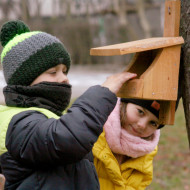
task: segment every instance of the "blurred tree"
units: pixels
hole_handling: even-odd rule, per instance
[[[36,17],[39,19],[41,15],[40,11],[41,11],[42,2],[39,0],[35,0],[36,8]]]
[[[59,2],[61,1],[57,0],[59,1],[55,0],[52,2],[52,8],[51,6],[52,12],[52,16],[50,17],[54,20],[57,19],[57,14],[58,10],[57,12],[57,7],[59,7]]]
[[[8,20],[8,17],[10,12],[13,8],[14,7],[14,3],[13,0],[8,0],[4,1],[0,1],[0,7],[2,7],[2,9],[1,9],[3,14],[3,18],[4,20]]]
[[[145,38],[149,38],[152,37],[151,30],[148,20],[147,20],[145,12],[146,12],[145,9],[145,0],[138,0],[136,1],[137,11],[141,25],[143,29]]]
[[[102,46],[106,44],[106,37],[105,30],[104,19],[105,18],[101,17],[99,19],[99,34],[100,42],[100,46]]]
[[[90,14],[90,7],[92,3],[92,2],[93,1],[90,0],[86,1],[86,14],[87,20],[89,20]]]
[[[21,13],[21,18],[24,22],[28,22],[30,16],[29,13],[28,4],[28,0],[21,0],[20,4],[21,2],[21,9],[22,15]]]
[[[190,1],[188,0],[181,0],[181,16],[180,33],[183,37],[185,42],[182,47],[181,59],[180,72],[180,85],[182,96],[184,109],[186,121],[186,125],[189,142],[189,148],[190,146],[190,18],[189,20],[190,14]]]
[[[71,8],[72,0],[65,0],[66,8],[66,19],[69,20],[71,19]]]
[[[113,8],[114,11],[118,17],[119,21],[120,28],[120,32],[124,37],[126,40],[127,33],[131,36],[132,40],[136,40],[138,38],[136,33],[131,24],[129,24],[127,8],[126,9],[127,5],[127,4],[125,0],[112,0]]]

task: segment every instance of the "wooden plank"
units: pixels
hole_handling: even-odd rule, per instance
[[[124,85],[117,95],[120,97],[131,97],[143,99],[162,100],[173,100],[171,101],[177,100],[178,78],[179,73],[179,69],[180,51],[181,47],[179,44],[178,46],[168,47],[163,49],[159,49],[159,51],[155,52],[157,56],[151,55],[152,51],[148,51],[139,53],[138,52],[132,61],[132,66],[128,67],[125,71],[137,73],[137,78],[130,81]]]
[[[170,0],[165,2],[165,17],[164,28],[164,32],[163,36],[166,37],[175,37],[179,36],[180,21],[181,1],[179,0]],[[175,118],[175,109],[172,108],[175,107],[176,102],[174,101],[169,101],[164,107],[168,106],[169,109],[165,109],[164,113],[161,108],[161,113],[162,121],[167,124],[171,124],[170,125],[174,124],[174,121],[172,122],[169,121]]]
[[[160,104],[159,119],[159,123],[162,124],[173,125],[175,120],[175,114],[168,114],[171,113],[175,113],[175,109],[176,101],[161,101]]]
[[[106,46],[94,48],[91,48],[90,53],[90,55],[102,56],[106,56],[121,55],[139,52],[145,51],[162,48],[177,45],[185,43],[182,37],[159,37],[157,38],[152,38],[135,41],[124,43]]]
[[[142,98],[143,84],[143,80],[141,79],[135,79],[131,80],[125,83],[117,94],[118,97],[125,98]]]
[[[181,8],[180,4],[180,0],[170,0],[165,2],[165,13],[164,30],[164,37],[175,37],[179,36],[180,19],[180,8]]]
[[[180,52],[181,46],[179,45],[180,46],[176,46],[165,48],[159,53],[151,65],[146,71],[140,78],[145,80],[144,81],[143,98],[147,97],[145,98],[160,100],[177,100],[178,80],[179,72]]]
[[[163,49],[157,49],[155,50],[146,51],[142,52],[136,53],[126,69],[125,70],[125,71],[133,73],[136,73],[138,78],[142,77],[143,73],[145,73],[148,68],[150,68],[150,66],[154,60],[157,55],[157,53],[161,50]]]

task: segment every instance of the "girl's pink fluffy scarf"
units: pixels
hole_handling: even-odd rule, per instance
[[[130,134],[125,130],[121,127],[120,120],[120,99],[118,99],[116,106],[108,118],[108,119],[104,126],[105,134],[107,142],[112,152],[120,154],[129,156],[130,157],[135,158],[146,155],[147,154],[153,151],[156,147],[158,143],[160,135],[160,130],[156,130],[154,134],[154,136],[152,140],[146,140],[139,137],[134,136]]]

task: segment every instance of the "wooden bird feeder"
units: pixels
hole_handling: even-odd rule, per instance
[[[141,99],[160,100],[161,106],[159,116],[159,120],[160,124],[166,124],[173,125],[175,116],[175,104],[177,99],[178,85],[178,80],[180,60],[180,56],[181,46],[184,42],[183,38],[179,36],[180,12],[180,0],[171,0],[165,2],[165,16],[164,33],[163,37],[145,39],[131,42],[118,44],[95,48],[90,49],[90,55],[105,56],[123,55],[125,54],[136,53],[126,69],[126,71],[138,74],[136,78],[125,83],[117,95],[118,97],[127,98],[136,98]]]

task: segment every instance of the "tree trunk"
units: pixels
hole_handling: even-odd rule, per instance
[[[8,16],[12,8],[12,6],[13,8],[15,3],[11,0],[6,0],[8,1],[1,1],[0,4],[1,9],[2,7],[3,18],[6,22],[9,18]]]
[[[71,19],[71,5],[72,1],[68,0],[66,0],[65,4],[66,2],[66,19],[69,20]]]
[[[145,10],[146,12],[145,7],[145,1],[143,0],[137,0],[136,4],[137,8],[137,12],[139,17],[139,20],[143,29],[145,34],[145,38],[149,38],[152,37],[151,30],[151,28],[148,21],[146,17]]]
[[[190,14],[190,1],[188,0],[181,0],[181,16],[180,31],[180,35],[183,36],[185,42],[182,47],[181,57],[180,72],[180,78],[179,87],[180,87],[182,96],[184,109],[186,122],[187,134],[188,134],[189,146],[190,148],[190,18],[189,20]]]
[[[117,0],[117,4],[115,1],[114,6],[114,8],[116,13],[118,17],[118,21],[120,26],[120,32],[122,32],[123,34],[124,30],[127,35],[126,31],[128,31],[129,35],[130,35],[132,40],[137,40],[138,38],[136,33],[135,30],[134,31],[132,24],[131,26],[128,20],[128,15],[126,14],[128,14],[126,10],[126,4],[125,0]]]
[[[21,1],[21,5],[22,15],[21,13],[22,17],[22,19],[25,23],[26,22],[29,20],[29,14],[28,5],[28,1],[27,0],[23,0]]]
[[[41,8],[42,4],[40,0],[36,0],[35,2],[37,6],[36,7],[36,16],[39,20],[41,16],[41,15],[40,11],[41,13]]]

